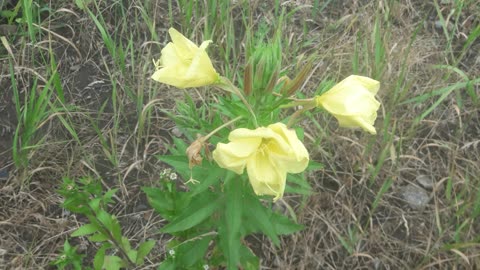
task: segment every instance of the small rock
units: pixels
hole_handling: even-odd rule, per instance
[[[5,168],[0,168],[0,180],[7,180],[9,176],[9,173],[7,169]]]
[[[382,263],[380,259],[376,258],[374,258],[373,263],[373,265],[375,270],[380,269],[384,268],[382,267]]]
[[[434,185],[434,181],[433,180],[430,176],[426,175],[419,175],[416,177],[416,181],[423,187],[427,189],[433,189]]]
[[[440,20],[436,20],[438,21],[435,21],[434,26],[435,24],[435,28],[441,30],[443,28],[443,24]]]
[[[182,135],[182,133],[179,128],[175,127],[173,128],[172,128],[171,132],[174,136],[179,137],[183,136]]]
[[[411,184],[408,185],[402,188],[401,193],[402,196],[405,201],[413,208],[417,209],[425,207],[428,203],[430,199],[429,195],[427,193],[423,188]]]
[[[0,35],[5,36],[12,35],[16,33],[17,31],[17,26],[13,25],[1,24],[0,27]]]
[[[142,203],[141,203],[137,205],[136,204],[135,211],[135,212],[139,212],[148,210],[149,208],[149,207]]]
[[[443,30],[443,29],[445,25],[443,21],[439,20],[436,20],[434,24],[436,29],[439,30]],[[448,29],[446,30],[450,30],[454,27],[453,26],[450,22],[447,22],[446,28]]]

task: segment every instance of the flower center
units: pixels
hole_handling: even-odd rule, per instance
[[[268,155],[268,154],[270,151],[270,145],[272,140],[270,139],[268,139],[262,138],[262,142],[261,142],[259,147],[258,148],[258,152],[263,155]]]

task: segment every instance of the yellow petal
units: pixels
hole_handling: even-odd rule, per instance
[[[375,98],[375,93],[377,93],[380,85],[378,81],[366,77],[351,75],[336,85],[331,89],[322,95],[315,98],[317,106],[321,107],[330,113],[339,121],[339,125],[343,127],[359,127],[372,134],[377,134],[373,125],[377,116],[376,112],[379,108],[380,104]]]
[[[271,129],[283,139],[281,140],[277,140],[277,144],[285,144],[281,149],[288,149],[288,151],[279,152],[281,151],[271,149],[271,155],[276,157],[273,159],[277,163],[280,168],[285,168],[287,172],[292,173],[298,173],[304,171],[308,165],[309,161],[309,155],[307,150],[303,144],[298,138],[295,131],[287,128],[285,124],[281,123],[277,123],[267,126]]]
[[[271,195],[275,196],[274,201],[282,197],[285,188],[286,180],[286,172],[281,168],[275,166],[275,163],[270,160],[268,155],[264,153],[258,153],[248,160],[247,166],[247,170],[250,182],[254,190],[257,195]]]
[[[343,82],[346,86],[344,87],[352,87],[357,85],[361,85],[362,87],[366,89],[370,92],[375,95],[378,91],[380,87],[380,82],[376,80],[372,79],[368,77],[355,75],[350,75],[349,77],[345,78]]]
[[[179,88],[198,87],[213,84],[218,81],[220,76],[215,70],[208,55],[205,50],[212,41],[204,41],[200,47],[197,46],[173,28],[170,28],[169,32],[173,42],[168,43],[161,53],[159,69],[152,75],[152,79],[167,84],[175,86]]]
[[[161,67],[182,65],[183,64],[182,60],[177,53],[174,44],[170,42],[163,48],[161,52],[160,65]]]
[[[179,88],[185,88],[190,82],[191,81],[187,79],[189,78],[181,77],[177,75],[179,70],[184,70],[186,69],[182,66],[173,66],[169,67],[166,67],[158,70],[152,75],[152,79],[167,84],[172,85]]]
[[[231,142],[227,144],[219,143],[215,149],[212,154],[214,159],[220,167],[228,169],[233,171],[239,174],[243,173],[245,167],[247,163],[248,158],[254,154],[257,150],[261,142],[261,138],[250,138],[246,139],[242,139]]]
[[[364,118],[360,117],[356,117],[348,116],[348,117],[340,115],[335,115],[336,119],[339,121],[339,125],[342,127],[351,128],[359,127],[373,135],[375,135],[376,131],[374,127],[373,126],[373,122],[371,118],[369,119]]]
[[[192,58],[195,53],[198,49],[197,45],[188,39],[175,29],[171,27],[168,31],[171,38],[176,49],[178,54],[181,55],[189,56],[189,58]]]
[[[204,48],[202,47],[206,47],[212,41],[208,41],[203,43],[201,47],[197,50],[196,54],[192,60],[184,76],[191,79],[191,83],[189,87],[194,87],[206,85],[214,83],[219,79],[219,75],[216,72]]]
[[[262,138],[266,139],[271,138],[275,136],[275,134],[271,129],[264,127],[260,127],[254,130],[244,128],[240,128],[236,129],[230,133],[228,138],[231,142],[232,141],[243,139]]]

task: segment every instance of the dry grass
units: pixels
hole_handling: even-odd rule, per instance
[[[436,25],[438,14],[433,4],[416,1],[353,1],[334,1],[314,18],[308,6],[317,1],[284,1],[290,9],[300,7],[284,30],[286,43],[285,68],[295,67],[300,54],[317,53],[318,64],[303,91],[308,96],[325,76],[338,80],[352,73],[352,61],[356,50],[361,55],[359,73],[371,76],[375,73],[375,44],[371,39],[377,13],[382,22],[383,67],[376,77],[383,83],[379,98],[383,104],[376,127],[381,131],[377,137],[369,137],[360,132],[340,129],[330,117],[323,115],[314,118],[320,123],[326,123],[322,129],[304,123],[312,157],[326,167],[309,175],[315,193],[306,201],[287,194],[285,202],[297,209],[299,223],[305,224],[305,230],[284,238],[279,249],[259,236],[249,240],[265,269],[475,269],[480,267],[480,254],[478,217],[474,216],[480,181],[480,108],[463,89],[452,93],[426,117],[417,123],[415,119],[435,103],[437,95],[420,102],[401,103],[406,100],[462,81],[461,76],[432,66],[455,64],[450,54],[459,55],[469,33],[479,25],[480,10],[473,4],[464,9],[449,51],[445,35]],[[133,1],[125,9],[127,26],[120,21],[114,5],[101,4],[108,29],[126,44],[132,38],[134,58],[127,57],[126,66],[129,72],[121,74],[90,17],[72,4],[55,4],[50,7],[58,13],[44,20],[42,26],[62,37],[43,34],[36,44],[28,43],[25,37],[11,35],[8,40],[16,60],[15,74],[22,97],[30,92],[35,72],[46,76],[50,46],[58,64],[67,105],[76,105],[68,112],[63,113],[81,140],[77,142],[54,114],[42,123],[39,134],[40,142],[29,154],[29,166],[24,170],[14,168],[10,153],[11,142],[17,121],[14,108],[7,103],[12,100],[8,53],[0,46],[0,88],[2,92],[0,103],[0,173],[8,172],[8,177],[0,177],[0,263],[7,269],[44,269],[58,255],[64,241],[84,220],[61,209],[61,199],[55,190],[63,177],[95,176],[102,179],[105,187],[120,187],[113,212],[120,218],[125,234],[134,242],[153,237],[159,243],[145,269],[155,268],[165,251],[163,244],[169,236],[157,234],[162,220],[151,211],[139,187],[154,185],[163,166],[154,155],[166,153],[172,136],[177,136],[174,126],[158,108],[171,109],[181,95],[147,80],[152,69],[151,58],[158,55],[168,24],[168,7],[161,0],[147,7],[155,22],[159,40],[151,39],[146,23],[139,19],[137,6],[144,6],[142,1]],[[433,188],[427,190],[431,199],[424,208],[411,208],[401,195],[402,187],[415,183],[418,175],[428,175],[433,181]],[[136,105],[128,95],[128,89],[142,90],[145,96],[143,104],[158,99],[139,138]],[[478,39],[469,48],[457,66],[472,80],[480,75],[480,44]],[[255,17],[274,21],[273,12],[255,1]],[[385,181],[393,181],[375,208],[371,207]],[[76,238],[80,251],[94,254],[92,244]],[[392,101],[393,90],[399,87],[401,95],[398,100]],[[112,102],[112,85],[118,88],[117,102]],[[453,4],[441,4],[441,11],[448,14]],[[476,97],[480,96],[479,83],[472,86]],[[372,176],[379,161],[381,165],[373,180]],[[198,92],[200,101],[207,96],[202,92]],[[22,180],[30,185],[18,185]],[[137,30],[127,32],[128,26]],[[98,133],[91,127],[98,126]]]

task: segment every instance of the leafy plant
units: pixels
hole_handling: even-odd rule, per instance
[[[64,249],[63,251],[57,259],[57,260],[53,261],[52,264],[53,265],[57,266],[58,269],[68,269],[68,266],[76,270],[87,269],[92,269],[90,268],[83,268],[82,261],[85,256],[77,253],[77,249],[76,247],[72,247],[68,241],[67,239],[64,244]]]
[[[200,269],[205,265],[235,269],[259,269],[259,261],[244,239],[249,235],[259,233],[266,235],[277,247],[280,243],[280,236],[300,231],[304,226],[296,224],[294,212],[290,211],[293,221],[273,207],[275,202],[283,196],[284,191],[309,196],[310,187],[303,174],[292,174],[322,166],[309,160],[308,153],[302,143],[303,131],[300,127],[290,128],[307,111],[320,107],[333,114],[345,127],[360,127],[372,134],[376,133],[373,123],[380,103],[373,98],[380,85],[377,81],[362,76],[351,76],[316,97],[309,99],[298,99],[293,96],[304,82],[312,65],[310,59],[293,79],[280,75],[281,55],[281,40],[277,37],[265,44],[262,36],[251,42],[241,88],[237,88],[228,78],[220,76],[213,67],[205,50],[210,41],[205,41],[198,47],[174,29],[169,29],[172,40],[163,50],[160,60],[155,64],[157,69],[152,78],[157,81],[181,88],[207,86],[220,88],[226,94],[215,96],[215,102],[206,101],[197,106],[192,97],[185,93],[185,102],[177,102],[177,113],[167,112],[188,140],[193,142],[189,145],[180,139],[175,139],[169,155],[159,156],[160,160],[171,166],[184,182],[178,185],[165,180],[157,187],[143,187],[152,208],[168,222],[160,231],[175,236],[168,245],[169,253],[158,269]],[[346,108],[350,96],[355,96],[356,100],[365,105],[352,110]],[[210,143],[217,146],[211,153]],[[303,106],[298,110],[290,110],[297,106]],[[266,195],[274,195],[273,201]],[[229,143],[223,143],[227,137]],[[243,173],[246,167],[248,175]]]
[[[88,219],[90,223],[83,225],[71,234],[72,237],[76,237],[87,236],[87,240],[100,244],[93,261],[93,270],[101,269],[114,270],[124,267],[139,266],[143,265],[145,257],[149,254],[155,244],[155,240],[150,240],[140,243],[136,249],[132,248],[131,244],[127,237],[123,236],[120,224],[117,218],[113,215],[107,212],[108,205],[114,201],[112,199],[117,189],[112,189],[104,193],[101,185],[99,181],[95,181],[89,177],[81,178],[78,182],[65,177],[62,187],[58,192],[65,198],[63,205],[66,209],[74,213],[85,215]],[[64,252],[54,263],[61,270],[68,264],[72,265],[75,269],[80,263],[82,256],[77,254],[75,249],[66,241],[64,245]]]

